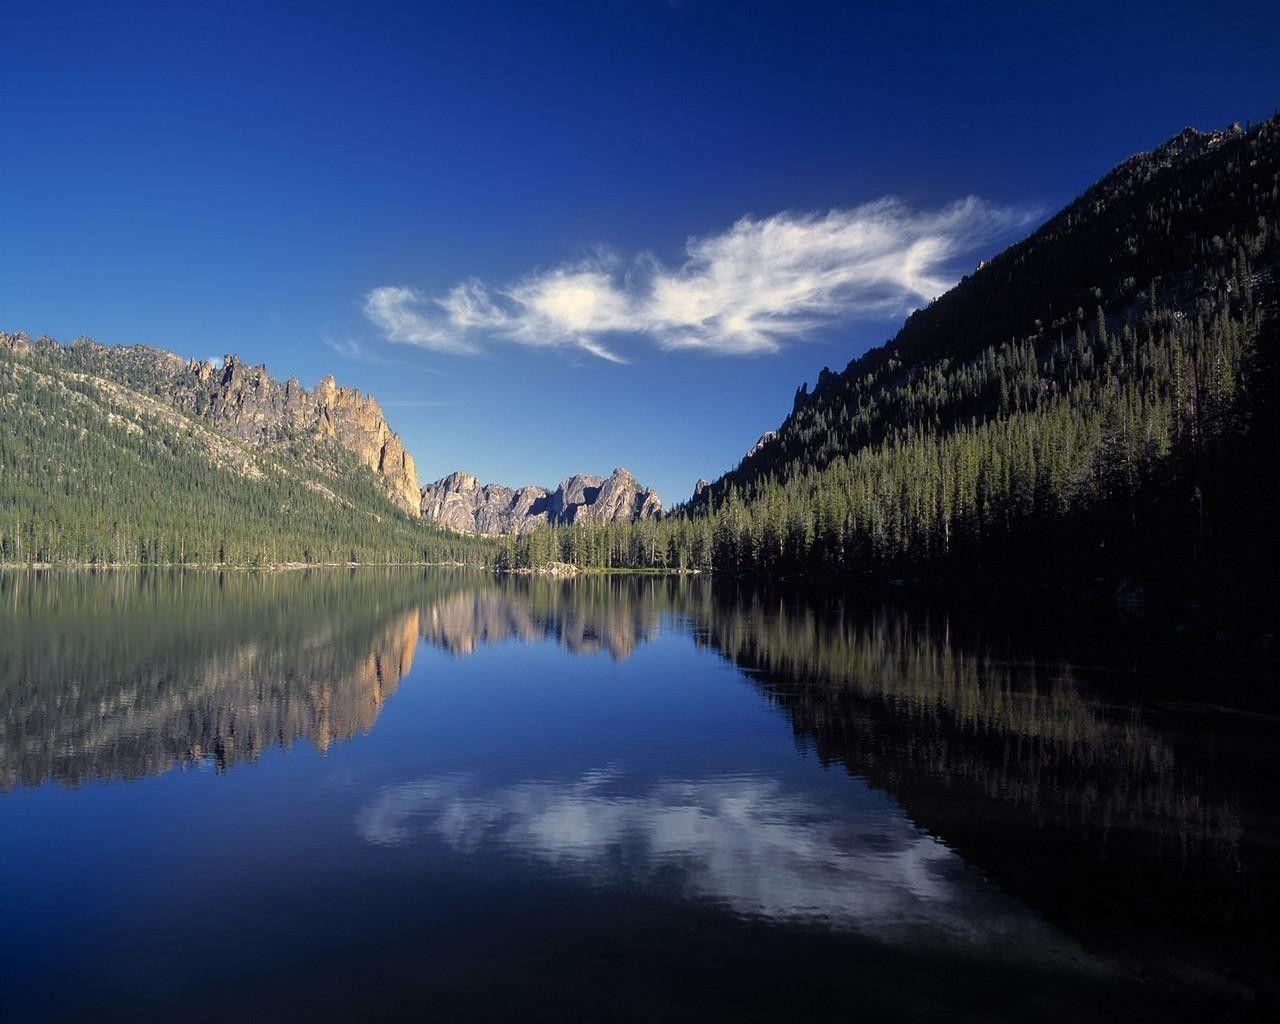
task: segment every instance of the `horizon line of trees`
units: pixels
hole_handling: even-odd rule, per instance
[[[0,348],[0,564],[173,565],[267,565],[285,563],[493,562],[493,540],[450,533],[410,517],[391,502],[371,471],[338,445],[316,446],[299,439],[286,451],[260,451],[227,440],[235,466],[210,448],[211,429],[191,417],[163,418],[120,398],[100,380],[63,369],[34,352],[22,355]]]
[[[559,560],[586,569],[624,568],[714,571],[746,576],[862,577],[985,572],[1049,580],[1128,575],[1163,584],[1211,581],[1219,586],[1273,545],[1276,480],[1277,313],[1255,294],[1256,270],[1243,252],[1216,295],[1201,300],[1194,314],[1155,301],[1135,320],[1115,324],[1100,308],[1066,332],[1011,341],[963,362],[940,361],[877,397],[906,409],[899,426],[818,466],[800,463],[725,487],[704,505],[682,508],[660,520],[547,528],[502,540],[497,565],[522,568]],[[957,405],[970,411],[943,427],[939,410]],[[828,433],[858,429],[847,421],[819,425]]]
[[[1280,587],[1276,525],[1280,512],[1280,286],[1280,122],[1280,118],[1214,139],[1186,138],[1121,164],[1038,230],[909,319],[891,341],[853,360],[841,374],[824,369],[812,393],[799,388],[793,411],[760,451],[658,522],[576,525],[507,538],[498,553],[501,563],[520,567],[558,559],[586,568],[696,569],[762,578],[892,579],[903,576],[1067,583],[1126,582],[1273,610]]]

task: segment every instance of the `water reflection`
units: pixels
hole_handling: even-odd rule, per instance
[[[749,597],[718,608],[705,617],[707,642],[753,674],[766,696],[786,713],[797,735],[813,743],[820,757],[898,790],[903,774],[914,777],[912,798],[926,801],[926,790],[941,784],[940,799],[994,802],[1033,818],[1041,828],[1077,829],[1086,822],[1098,828],[1093,840],[1104,845],[1125,835],[1181,858],[1194,847],[1228,867],[1236,865],[1242,825],[1237,781],[1220,774],[1227,751],[1209,761],[1176,731],[1156,728],[1150,709],[1086,682],[1084,673],[1063,661],[1038,662],[1010,649],[952,635],[951,623],[879,606],[853,615],[802,605],[777,607]],[[1162,679],[1143,680],[1159,688]]]
[[[5,642],[0,653],[0,786],[137,777],[208,758],[221,768],[305,738],[320,749],[370,730],[382,705],[411,668],[419,640],[462,657],[489,643],[555,641],[570,653],[625,658],[669,623],[749,672],[759,689],[786,714],[796,735],[828,763],[841,763],[896,793],[915,779],[909,798],[928,802],[962,792],[966,805],[988,800],[1034,818],[1040,827],[1095,827],[1093,842],[1107,844],[1120,834],[1176,850],[1178,857],[1202,846],[1221,864],[1239,866],[1241,776],[1227,749],[1210,763],[1182,731],[1155,728],[1149,710],[1093,689],[1064,661],[1042,663],[953,632],[952,622],[890,608],[834,609],[718,590],[703,580],[591,578],[570,583],[455,573],[322,573],[198,575],[0,577]]]
[[[411,667],[418,639],[418,615],[408,593],[390,594],[373,579],[336,576],[289,581],[243,576],[121,575],[93,578],[77,576],[43,580],[0,578],[5,640],[0,657],[0,787],[7,789],[54,779],[67,786],[91,780],[135,778],[206,760],[220,769],[257,757],[269,746],[287,747],[304,738],[320,749],[370,730],[384,701]]]
[[[483,574],[360,571],[214,575],[202,573],[0,576],[0,791],[53,779],[67,786],[92,780],[137,778],[208,759],[219,769],[258,757],[267,746],[287,747],[304,738],[320,749],[369,731],[384,702],[411,668],[419,639],[462,657],[489,643],[555,641],[572,654],[606,653],[620,660],[660,630],[661,606],[652,593],[567,588],[544,581],[524,581],[505,589]]]
[[[1081,954],[1012,901],[999,896],[946,847],[882,805],[839,813],[775,779],[729,775],[648,783],[612,766],[563,781],[527,780],[509,784],[491,783],[470,772],[445,774],[387,788],[359,813],[358,832],[370,843],[393,846],[434,839],[468,854],[498,847],[514,856],[533,858],[596,883],[673,888],[683,897],[713,901],[742,914],[851,930],[883,941],[1004,946],[1013,934],[1019,939],[1016,954],[1041,963],[1049,955],[1078,959]]]
[[[580,587],[535,580],[519,580],[502,587],[488,581],[423,605],[420,620],[421,635],[430,643],[457,655],[467,655],[486,644],[519,641],[527,643],[553,639],[573,654],[592,654],[604,651],[617,660],[628,658],[637,645],[657,635],[661,624],[661,603],[655,600],[653,590],[632,601],[630,588],[610,588],[596,593],[597,600],[591,601],[591,584]]]
[[[479,762],[457,771],[404,775],[363,795],[354,819],[367,849],[413,852],[434,842],[465,854],[497,853],[605,886],[659,888],[755,917],[820,924],[890,941],[1004,944],[1029,957],[1076,955],[1044,918],[1086,946],[1166,980],[1189,971],[1275,999],[1276,942],[1270,923],[1280,906],[1274,749],[1280,729],[1271,713],[1228,714],[1183,700],[1212,687],[1214,704],[1231,703],[1230,680],[1084,670],[1066,647],[951,612],[728,590],[703,579],[496,580],[480,573],[360,571],[352,573],[0,576],[0,788],[137,778],[200,762],[224,769],[304,739],[320,750],[368,732],[427,646],[465,660],[487,645],[554,643],[568,654],[625,660],[662,635],[685,638],[737,667],[736,686],[753,688],[775,708],[803,751],[888,795],[875,809],[827,805],[803,785],[765,774],[681,773],[621,763],[585,774],[490,776]],[[418,672],[412,685],[432,686],[432,674]]]

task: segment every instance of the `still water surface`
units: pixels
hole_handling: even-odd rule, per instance
[[[735,590],[693,578],[499,579],[459,570],[273,574],[0,574],[0,1015],[4,1020],[523,1019],[1063,1019],[1265,1018],[1275,1012],[1280,833],[1275,757],[1280,731],[1268,683],[1216,673],[1134,670],[1135,655],[1102,640],[990,624],[954,610]]]

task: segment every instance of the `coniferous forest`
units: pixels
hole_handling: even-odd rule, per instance
[[[1097,580],[1224,597],[1232,602],[1270,600],[1276,584],[1275,528],[1280,470],[1280,345],[1276,274],[1280,259],[1280,121],[1274,118],[1256,127],[1209,134],[1187,131],[1157,150],[1123,163],[1023,242],[1014,245],[910,318],[891,341],[797,391],[793,413],[757,451],[660,522],[572,526],[509,540],[499,558],[516,565],[556,558],[581,566],[692,569],[767,577],[1021,579],[1075,584]]]
[[[264,450],[219,433],[197,415],[183,415],[149,395],[153,376],[136,365],[134,350],[104,350],[114,357],[112,378],[83,371],[82,350],[37,344],[22,354],[0,344],[0,564],[175,565],[274,565],[284,563],[483,562],[491,546],[482,539],[446,533],[412,518],[389,501],[373,473],[336,445],[321,445],[302,435]]]
[[[1082,1024],[1280,1020],[1280,5],[697,3],[256,3],[9,3],[2,8],[0,237],[0,1024],[225,1017],[252,1022],[545,1021]]]
[[[743,462],[660,519],[541,528],[496,542],[435,529],[394,506],[373,475],[340,448],[288,436],[264,450],[227,437],[202,419],[199,395],[184,411],[154,407],[156,351],[53,345],[0,349],[0,562],[101,564],[460,561],[523,569],[558,560],[585,569],[648,569],[839,580],[1008,579],[1076,585],[1096,581],[1258,604],[1276,587],[1275,521],[1280,480],[1280,349],[1276,274],[1280,263],[1280,122],[1275,118],[1249,129],[1182,133],[1161,148],[1123,163],[1031,235],[966,276],[954,289],[912,315],[892,340],[796,391],[793,410],[779,429]]]

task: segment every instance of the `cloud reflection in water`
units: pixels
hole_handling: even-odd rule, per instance
[[[493,785],[473,774],[443,774],[387,788],[358,814],[357,830],[370,844],[397,846],[432,838],[458,851],[475,854],[497,851],[536,860],[603,885],[623,881],[676,887],[682,896],[718,903],[740,914],[826,926],[889,941],[938,939],[966,945],[1017,945],[1019,955],[1077,958],[1079,953],[1026,909],[982,880],[953,852],[880,803],[862,810],[842,808],[838,815],[811,799],[791,792],[778,780],[746,775],[719,775],[697,780],[660,781],[637,789],[620,770],[602,768],[568,781],[532,780]]]

